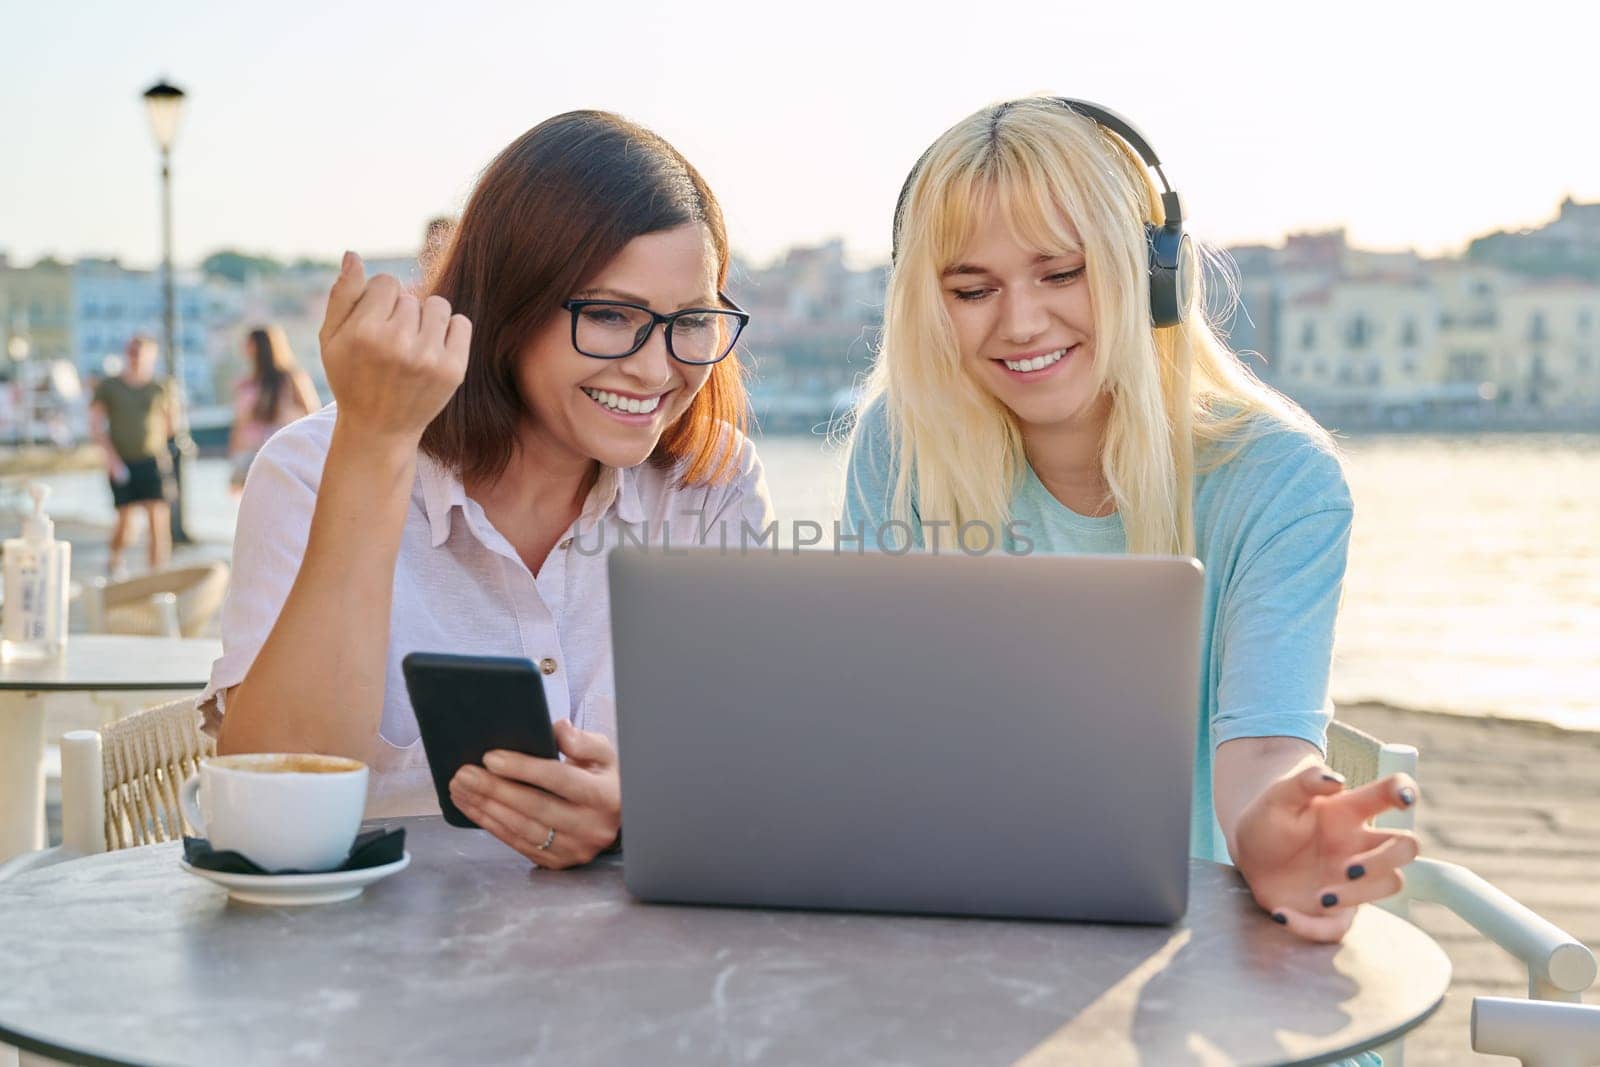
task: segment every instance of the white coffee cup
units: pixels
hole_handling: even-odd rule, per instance
[[[185,781],[179,795],[184,817],[217,851],[236,851],[266,870],[329,871],[343,864],[358,832],[366,801],[368,767],[359,760],[316,754],[241,754],[203,758],[198,773]]]

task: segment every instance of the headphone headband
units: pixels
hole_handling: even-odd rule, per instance
[[[1052,99],[1065,108],[1082,115],[1118,136],[1130,146],[1146,165],[1159,172],[1161,163],[1150,143],[1132,122],[1120,114],[1106,107],[1075,98],[1057,97]],[[1163,187],[1169,188],[1163,176]]]

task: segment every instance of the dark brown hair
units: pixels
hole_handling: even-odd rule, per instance
[[[280,397],[284,388],[292,386],[291,376],[299,368],[281,328],[274,326],[259,326],[250,330],[247,337],[253,368],[252,378],[259,388],[252,414],[257,421],[274,424],[278,417]]]
[[[442,296],[474,325],[471,350],[463,384],[422,435],[421,451],[454,470],[465,483],[497,478],[513,456],[518,422],[527,412],[517,385],[517,359],[531,336],[634,238],[698,221],[706,226],[718,257],[717,284],[725,285],[730,252],[720,206],[701,176],[676,149],[655,134],[612,113],[586,110],[557,115],[528,131],[499,154],[483,173],[448,243],[436,259],[423,291]],[[746,419],[746,397],[736,353],[717,364],[685,413],[664,434],[649,461],[665,468],[687,460],[683,484],[720,480],[729,474],[735,457],[733,435],[723,431],[722,422],[743,431]]]

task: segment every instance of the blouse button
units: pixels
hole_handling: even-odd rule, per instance
[[[553,675],[557,670],[557,662],[552,658],[545,657],[541,662],[540,667],[543,674],[547,676]]]
[[[562,550],[569,549],[573,543],[573,538],[567,538],[559,543],[558,548]]]

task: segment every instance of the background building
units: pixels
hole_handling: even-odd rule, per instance
[[[164,347],[162,276],[159,271],[128,270],[115,260],[80,259],[71,270],[71,360],[85,378],[114,372],[119,367],[126,343],[133,335],[147,334]],[[212,295],[198,277],[180,275],[175,281],[175,339],[183,354],[186,396],[195,404],[213,403],[216,396],[208,366],[207,325],[218,311]],[[170,354],[162,350],[161,375],[171,366]]]
[[[1569,197],[1560,203],[1556,218],[1541,228],[1518,231],[1501,231],[1476,238],[1468,247],[1466,258],[1472,262],[1499,267],[1513,273],[1535,278],[1573,277],[1600,285],[1600,203],[1579,203]]]
[[[1505,293],[1498,319],[1495,380],[1509,403],[1536,409],[1568,409],[1600,404],[1600,286],[1576,280],[1527,284]]]
[[[817,429],[848,410],[857,384],[871,366],[881,325],[886,277],[886,267],[853,268],[846,263],[843,242],[835,239],[818,246],[793,248],[765,269],[736,263],[729,292],[753,316],[741,342],[752,368],[751,392],[753,412],[758,426],[769,431]]]
[[[1258,373],[1329,424],[1347,428],[1367,426],[1600,425],[1600,270],[1591,277],[1561,272],[1600,258],[1600,205],[1580,205],[1568,200],[1551,226],[1525,234],[1502,234],[1462,258],[1424,260],[1410,252],[1375,252],[1349,248],[1343,231],[1290,235],[1281,248],[1253,245],[1231,250],[1240,272],[1241,307],[1230,318],[1231,344],[1263,353]]]
[[[0,442],[50,442],[63,445],[81,437],[87,431],[81,383],[73,369],[72,278],[70,266],[48,258],[26,269],[0,258]]]
[[[1257,374],[1298,401],[1326,423],[1344,429],[1391,426],[1600,426],[1600,205],[1566,200],[1552,223],[1535,231],[1487,235],[1460,258],[1425,260],[1413,253],[1352,249],[1343,230],[1290,234],[1281,245],[1239,245],[1213,267],[1211,314]],[[756,426],[774,432],[820,430],[849,411],[878,346],[888,268],[850,265],[841,240],[793,248],[765,267],[735,259],[729,291],[753,316],[743,339]],[[160,274],[126,269],[114,260],[84,259],[72,265],[47,258],[25,268],[0,258],[0,380],[8,381],[0,438],[82,436],[81,402],[87,380],[114,367],[127,339],[135,333],[162,334]],[[325,400],[329,398],[317,335],[337,264],[305,260],[289,264],[230,250],[208,256],[200,274],[179,275],[178,330],[196,434],[209,441],[226,434],[233,383],[247,371],[243,338],[257,324],[279,324]],[[411,286],[422,281],[417,255],[365,256],[369,275],[387,271]]]

